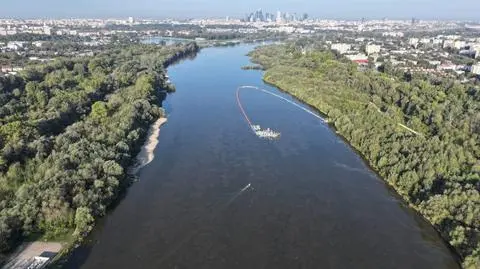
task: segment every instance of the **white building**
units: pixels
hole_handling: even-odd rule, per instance
[[[358,53],[360,54],[350,55],[345,56],[352,61],[357,62],[368,62],[368,56],[364,54]]]
[[[340,43],[336,43],[331,45],[331,50],[333,50],[337,51],[341,54],[343,54],[350,50],[351,49],[351,45],[350,44]]]
[[[441,39],[433,39],[432,44],[435,46],[441,46],[443,42],[443,40]]]
[[[282,23],[282,15],[280,11],[277,11],[276,18],[276,23]]]
[[[478,64],[473,65],[471,69],[471,73],[478,75],[480,75],[480,63],[476,63]]]
[[[386,36],[393,37],[400,37],[400,38],[404,37],[404,33],[402,32],[385,32],[381,34],[383,35],[381,36],[388,37]]]
[[[415,47],[416,48],[419,42],[419,39],[417,38],[410,38],[408,42],[408,44]]]
[[[443,46],[444,50],[446,48],[453,48],[455,44],[455,41],[451,40],[446,40],[443,42]]]
[[[462,49],[466,47],[466,42],[464,41],[460,41],[458,40],[454,42],[454,48],[457,49]]]
[[[51,29],[50,27],[46,26],[44,26],[43,29],[43,33],[46,35],[50,35],[52,34]]]
[[[470,49],[473,51],[475,51],[475,58],[476,58],[480,57],[480,44],[475,44],[473,45],[472,45]]]
[[[33,45],[38,48],[41,48],[42,47],[44,42],[42,41],[35,41],[31,43],[33,44],[31,45]]]
[[[23,48],[23,44],[22,42],[12,41],[13,42],[8,42],[7,47],[7,49],[13,50],[17,50]]]
[[[422,38],[419,42],[423,44],[430,44],[431,43],[431,39],[427,38]]]
[[[450,63],[445,63],[447,64],[443,64],[439,66],[437,66],[437,69],[439,70],[448,71],[446,70],[455,71],[457,69],[457,65]]]
[[[2,28],[0,28],[0,36],[13,35],[17,34],[17,30],[16,30],[12,29],[14,30],[7,28],[8,29]]]
[[[368,44],[370,45],[366,45],[365,52],[368,54],[366,55],[376,54],[374,53],[379,53],[381,49],[381,46],[372,44]]]

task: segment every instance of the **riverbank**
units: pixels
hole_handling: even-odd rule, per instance
[[[444,153],[453,150],[448,146],[456,143],[445,141],[440,146],[447,149],[438,149],[439,142],[433,142],[434,138],[426,130],[435,126],[422,125],[422,121],[404,120],[402,112],[395,109],[395,104],[386,103],[387,97],[382,95],[385,91],[375,92],[374,84],[385,83],[402,83],[384,79],[379,75],[370,75],[358,72],[353,64],[335,59],[331,54],[319,52],[311,55],[289,54],[282,46],[259,48],[250,54],[252,62],[263,65],[266,70],[263,77],[264,81],[286,92],[319,111],[329,119],[332,128],[362,156],[368,164],[410,206],[432,225],[460,258],[465,268],[475,268],[479,265],[478,224],[474,216],[478,214],[478,194],[472,186],[458,181],[455,177],[468,177],[472,166],[467,162],[462,165],[463,171],[450,168],[451,157],[443,159]],[[378,109],[369,106],[373,101],[384,109],[388,117],[378,113]],[[414,129],[423,131],[424,137],[410,131]],[[407,124],[413,128],[409,130],[404,128]],[[394,86],[382,85],[394,90]],[[448,174],[457,174],[451,179]],[[469,149],[462,149],[467,155]],[[432,157],[431,152],[437,152]]]
[[[326,113],[318,108],[314,106],[307,101],[294,94],[290,91],[277,85],[273,82],[268,80],[263,77],[263,82],[271,86],[276,88],[281,91],[292,96],[300,102],[308,106],[322,116],[324,120],[340,139],[346,143],[354,152],[360,156],[364,164],[375,173],[375,175],[382,179],[386,183],[390,190],[392,190],[396,196],[398,196],[405,204],[416,212],[420,218],[427,222],[434,227],[437,233],[442,237],[442,232],[438,229],[435,226],[430,220],[420,213],[420,208],[414,204],[409,201],[408,197],[408,193],[401,192],[396,186],[389,181],[385,179],[382,175],[379,170],[374,167],[372,161],[361,151],[359,147],[352,143],[339,129],[335,127],[335,121],[330,119]],[[444,241],[455,256],[460,264],[461,262],[460,254],[457,251],[448,241],[444,239]],[[478,269],[469,267],[466,269]]]
[[[136,174],[139,170],[151,162],[154,158],[154,151],[159,141],[160,127],[167,122],[167,118],[161,117],[151,125],[147,135],[147,139],[140,152],[137,156],[137,165],[132,169],[131,173],[132,175]]]
[[[150,163],[154,158],[154,151],[158,144],[161,126],[167,122],[167,118],[163,116],[155,121],[150,127],[147,133],[145,142],[136,157],[136,161],[134,165],[129,169],[129,175],[134,178],[139,171],[144,167]],[[75,238],[67,242],[63,242],[61,246],[56,253],[58,254],[52,259],[50,266],[49,264],[47,268],[63,268],[65,262],[67,262],[69,255],[77,248],[82,244],[85,239],[89,235],[90,231],[88,231]],[[124,195],[119,195],[118,201],[122,199]],[[127,187],[122,190],[122,194],[126,191]],[[111,206],[114,207],[115,205]]]

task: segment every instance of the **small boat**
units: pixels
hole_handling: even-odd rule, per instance
[[[250,183],[244,187],[241,191],[242,192],[250,188],[251,187],[251,183]]]

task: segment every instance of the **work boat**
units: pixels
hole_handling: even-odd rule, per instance
[[[274,131],[269,128],[262,130],[260,126],[258,125],[251,125],[251,127],[252,129],[259,138],[272,139],[277,139],[280,137],[280,133]]]

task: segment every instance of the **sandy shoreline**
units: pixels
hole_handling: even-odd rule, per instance
[[[154,151],[159,142],[158,140],[160,132],[160,128],[163,124],[167,122],[167,118],[161,117],[151,126],[149,130],[147,135],[147,139],[140,152],[137,156],[137,165],[132,169],[131,173],[134,174],[138,172],[142,168],[151,162],[154,158]]]

